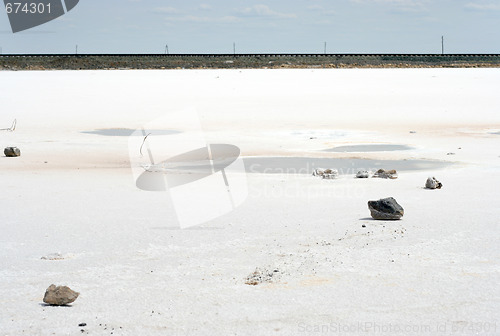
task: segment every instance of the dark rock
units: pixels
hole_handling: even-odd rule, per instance
[[[81,323],[77,326],[82,327],[84,327],[88,325],[85,323]]]
[[[375,178],[395,179],[399,178],[398,177],[397,172],[396,170],[388,170],[380,169],[372,176]]]
[[[14,147],[6,147],[4,150],[4,155],[8,157],[18,157],[22,154],[21,153],[19,149],[20,148]]]
[[[426,182],[426,183],[425,187],[428,189],[441,189],[442,187],[442,183],[438,181],[435,177],[429,177]]]
[[[377,201],[369,201],[368,206],[370,210],[372,218],[379,220],[397,220],[404,216],[404,210],[397,202],[394,198],[390,197],[389,198],[381,199]]]
[[[69,304],[74,302],[78,297],[79,293],[72,290],[66,286],[56,286],[53,284],[47,288],[43,301],[48,304],[53,305],[60,306]]]

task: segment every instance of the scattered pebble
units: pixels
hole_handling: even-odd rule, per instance
[[[66,286],[56,286],[53,284],[48,287],[43,298],[43,302],[50,305],[61,306],[69,304],[74,302],[78,297],[79,293],[72,290]]]
[[[326,170],[325,170],[323,175],[322,176],[323,179],[334,179],[338,177],[338,171],[333,169],[328,169]]]
[[[279,278],[279,273],[280,273],[278,269],[275,269],[271,271],[266,269],[262,269],[256,268],[257,269],[246,278],[245,284],[254,286],[258,285],[262,283],[271,283],[277,281]]]
[[[442,183],[438,181],[435,177],[429,177],[426,182],[425,187],[428,189],[441,189],[442,187]]]
[[[313,172],[312,176],[318,176],[323,178],[324,179],[334,179],[338,177],[338,171],[335,169],[330,169],[316,168]]]
[[[365,170],[361,170],[363,171],[358,171],[356,175],[356,178],[369,178],[369,172]]]
[[[68,255],[64,255],[60,253],[52,253],[41,257],[42,260],[63,260],[68,258],[72,256]]]
[[[380,169],[372,176],[375,178],[395,179],[399,178],[396,170],[388,170]]]

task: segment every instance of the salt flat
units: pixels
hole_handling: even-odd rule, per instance
[[[403,334],[499,334],[500,295],[499,198],[500,172],[499,130],[500,126],[500,69],[299,69],[293,70],[50,71],[0,72],[0,129],[17,119],[15,132],[0,131],[0,146],[19,146],[23,155],[18,158],[0,157],[0,335],[66,335],[83,334],[104,335],[234,335]],[[156,128],[167,140],[166,152],[173,155],[195,138],[214,144],[237,145],[247,169],[248,197],[233,211],[200,225],[180,230],[175,204],[167,192],[146,192],[135,187],[130,155],[139,152],[139,147],[130,148],[130,132],[161,116]],[[392,196],[406,209],[402,221],[371,221],[366,201]],[[42,306],[43,291],[52,283],[69,286],[82,294],[71,307]],[[377,161],[398,167],[398,180],[353,178],[357,168],[378,169]],[[245,284],[246,277],[257,269],[278,270],[275,281],[254,286]],[[320,180],[309,174],[318,164],[343,169],[338,180]],[[427,176],[435,176],[444,184],[443,190],[423,190]],[[343,146],[366,151],[328,151]],[[43,258],[59,252],[63,260]],[[200,211],[201,205],[193,203],[192,212]]]

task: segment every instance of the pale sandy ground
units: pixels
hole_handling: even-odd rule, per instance
[[[500,69],[388,69],[308,70],[110,71],[0,72],[0,128],[8,127],[15,117],[19,123],[15,132],[0,132],[0,146],[18,146],[22,152],[21,158],[0,158],[0,335],[355,335],[359,334],[500,335],[500,225],[500,135],[494,133],[500,131]],[[180,230],[169,194],[141,191],[135,187],[131,172],[127,137],[109,137],[81,132],[107,128],[134,128],[164,114],[169,121],[163,128],[183,131],[171,137],[180,145],[199,132],[193,125],[180,123],[179,113],[186,109],[197,109],[208,142],[239,145],[244,157],[276,156],[322,158],[414,159],[453,162],[448,168],[400,172],[399,180],[358,180],[347,174],[331,182],[307,175],[247,174],[249,197],[235,211],[196,227]],[[393,195],[406,210],[402,221],[384,222],[370,220],[366,201]],[[41,305],[44,291],[51,284],[68,285],[82,294],[71,307],[48,307]],[[360,153],[335,153],[322,151],[336,146],[372,143],[408,145],[414,149],[403,151]],[[247,286],[244,279],[257,268],[278,269],[281,276],[274,283]],[[422,188],[428,176],[435,176],[445,185],[442,190],[429,191]],[[51,262],[40,258],[59,251],[67,259]]]

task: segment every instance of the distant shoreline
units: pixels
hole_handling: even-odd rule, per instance
[[[338,54],[178,54],[174,55],[152,54],[83,54],[79,55],[61,54],[31,54],[29,55],[0,55],[0,70],[105,70],[148,69],[249,69],[312,68],[495,68],[500,67],[500,54]]]

